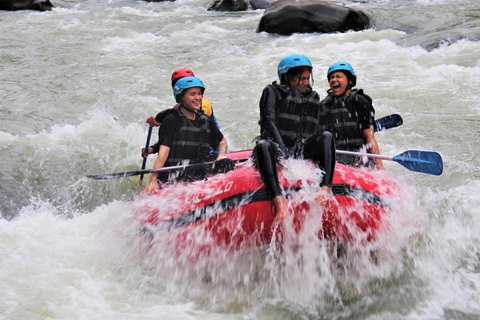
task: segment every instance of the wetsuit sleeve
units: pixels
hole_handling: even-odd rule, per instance
[[[164,119],[169,115],[172,114],[175,110],[174,108],[171,108],[164,110],[157,114],[155,118],[155,121],[159,123],[163,123]]]
[[[155,120],[156,122],[161,123],[163,122],[166,117],[174,111],[174,108],[170,108],[162,111],[156,115]],[[160,148],[160,130],[159,128],[158,135],[158,141],[154,144],[150,146],[152,148],[152,152],[155,154],[158,153],[158,152]]]
[[[276,125],[276,108],[277,100],[274,87],[272,85],[268,85],[263,91],[260,101],[260,108],[261,130],[261,134],[262,138],[266,139],[270,139],[277,143],[282,151],[287,154],[285,146],[282,138]]]
[[[160,129],[159,127],[158,136],[158,140],[155,144],[151,145],[152,151],[153,155],[154,154],[158,153],[160,146]]]
[[[209,121],[212,134],[211,146],[213,149],[217,149],[219,145],[219,143],[223,140],[224,136],[218,128],[214,120],[210,117],[209,116]]]
[[[214,122],[216,126],[218,129],[220,128],[217,120],[214,114],[213,115],[213,111],[212,109],[212,113],[210,117]]]
[[[159,130],[159,140],[158,142],[159,146],[164,145],[170,148],[171,148],[176,135],[178,126],[178,122],[181,121],[174,115],[176,114],[171,114],[165,118]]]

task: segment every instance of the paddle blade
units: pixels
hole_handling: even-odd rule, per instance
[[[393,161],[397,162],[406,168],[412,171],[435,175],[441,175],[443,171],[443,162],[441,156],[437,152],[427,151],[410,150],[404,152],[401,154],[393,157]]]
[[[387,116],[386,116],[376,120],[375,123],[375,132],[382,131],[380,130],[393,128],[401,126],[403,124],[403,120],[401,116],[397,114],[392,114]]]

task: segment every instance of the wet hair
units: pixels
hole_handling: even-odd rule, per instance
[[[297,67],[289,69],[288,72],[282,75],[281,84],[289,84],[288,81],[288,79],[292,79],[296,78],[298,79],[301,74],[306,71],[308,71],[311,73],[312,83],[313,85],[313,72],[311,67],[305,66],[299,66],[301,67]]]

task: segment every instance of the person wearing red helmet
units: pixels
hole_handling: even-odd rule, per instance
[[[163,120],[177,108],[178,108],[179,104],[177,103],[172,108],[164,110],[158,113],[155,117],[151,116],[147,118],[146,122],[152,127],[160,127]],[[174,71],[171,76],[171,84],[173,88],[177,81],[185,77],[195,77],[194,73],[191,69],[185,68],[181,68]],[[207,98],[203,97],[202,102],[201,110],[214,121],[217,127],[219,128],[217,120],[213,112],[212,106],[210,102]],[[148,153],[145,152],[145,148],[142,148],[142,157],[146,158],[148,155],[158,153],[160,145],[159,146],[160,136],[158,142],[148,148]]]

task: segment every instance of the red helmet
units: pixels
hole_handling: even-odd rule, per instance
[[[172,82],[179,79],[180,78],[188,76],[193,77],[195,76],[192,70],[191,70],[187,68],[181,68],[174,71],[171,76],[171,80]]]

